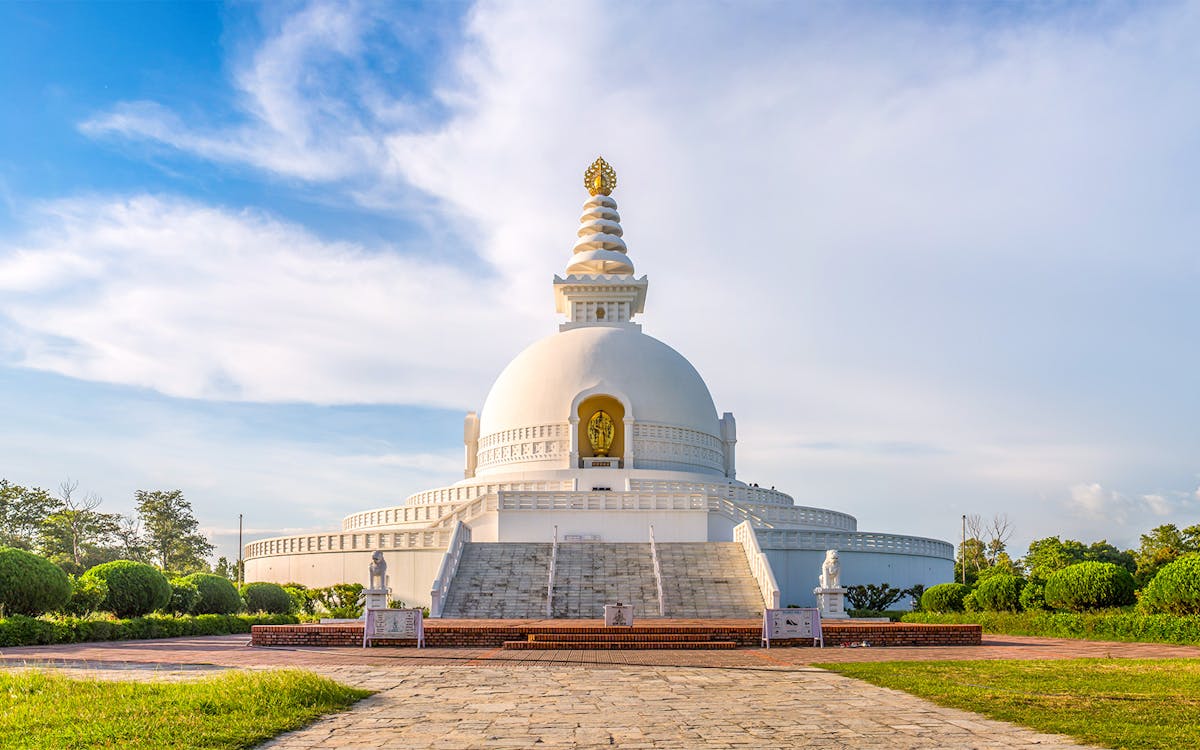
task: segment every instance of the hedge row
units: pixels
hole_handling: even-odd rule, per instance
[[[964,623],[981,624],[985,633],[1093,640],[1166,643],[1186,645],[1200,645],[1200,615],[1143,614],[1125,610],[1104,610],[1093,612],[1079,613],[1046,611],[947,613],[918,612],[905,614],[901,621],[917,623]]]
[[[149,639],[188,636],[219,635],[250,632],[252,624],[294,624],[300,621],[293,615],[223,615],[211,614],[179,617],[153,614],[147,616],[127,619],[82,618],[78,617],[34,618],[16,615],[0,620],[0,647],[7,647],[97,641]]]

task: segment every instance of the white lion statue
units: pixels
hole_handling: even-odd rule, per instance
[[[839,555],[837,550],[827,550],[825,559],[822,566],[822,570],[819,581],[821,588],[828,589],[840,588],[840,568]]]
[[[387,578],[386,576],[387,564],[381,551],[377,550],[372,555],[372,561],[369,567],[369,580],[368,589],[381,590],[386,588]]]

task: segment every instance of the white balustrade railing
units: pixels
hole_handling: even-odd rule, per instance
[[[450,531],[441,529],[425,529],[416,531],[396,531],[355,533],[343,532],[328,534],[299,535],[264,539],[248,543],[244,548],[244,558],[301,553],[346,552],[403,549],[444,549],[449,541]]]
[[[657,551],[653,524],[649,525],[649,538],[652,558],[653,570],[657,590],[658,610],[659,617],[665,616],[664,595],[660,560]]]
[[[734,541],[741,545],[748,561],[752,573],[759,586],[766,607],[770,609],[776,609],[780,607],[781,593],[773,573],[769,560],[760,548],[755,529],[749,521],[745,521],[734,527]]]
[[[550,619],[553,615],[553,590],[556,571],[556,565],[558,549],[558,526],[554,524],[553,533],[553,539],[549,569],[546,604],[546,617]]]
[[[761,546],[768,549],[838,550],[842,551],[875,552],[886,554],[906,554],[950,559],[954,559],[954,546],[946,542],[927,538],[871,532],[846,532],[782,529],[760,529],[756,535]]]
[[[471,539],[471,533],[470,528],[460,521],[454,528],[434,581],[431,586],[431,597],[430,616],[436,618],[442,616],[442,611],[449,593],[450,586],[457,572],[464,549]]]

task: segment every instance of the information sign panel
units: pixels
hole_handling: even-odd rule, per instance
[[[423,623],[423,613],[420,608],[404,609],[366,609],[363,646],[365,649],[371,640],[416,640],[418,648],[422,648],[424,644]]]
[[[615,626],[632,626],[634,618],[634,610],[633,605],[617,603],[619,604],[605,605],[604,609],[605,625],[610,627]]]
[[[788,608],[786,609],[767,609],[764,613],[762,640],[769,649],[771,639],[786,639],[809,638],[815,639],[822,648],[823,646],[820,611],[816,608]]]

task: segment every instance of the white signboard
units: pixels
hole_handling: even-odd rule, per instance
[[[634,610],[633,605],[627,604],[615,604],[611,605],[605,605],[604,609],[605,623],[606,626],[632,626],[634,618]]]
[[[823,647],[820,610],[816,608],[788,608],[786,609],[767,609],[764,613],[763,632],[762,639],[768,649],[772,639],[788,639],[809,638],[814,639]]]
[[[411,609],[366,609],[363,647],[366,648],[370,640],[416,640],[419,648],[424,646],[423,625],[423,611],[419,608]]]

